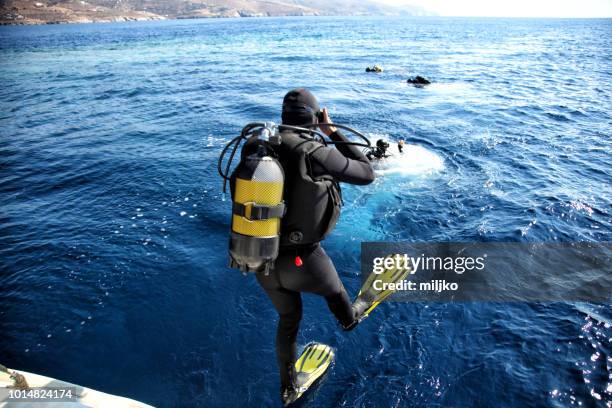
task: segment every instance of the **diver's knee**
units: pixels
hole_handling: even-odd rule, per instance
[[[331,304],[343,303],[345,297],[349,298],[344,289],[345,288],[340,288],[336,290],[325,296],[326,301]]]
[[[279,326],[283,327],[288,328],[299,326],[299,324],[302,318],[302,310],[297,310],[290,313],[284,313],[279,315],[280,319],[279,320]]]

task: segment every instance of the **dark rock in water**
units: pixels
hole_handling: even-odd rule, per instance
[[[420,85],[421,86],[431,84],[431,82],[425,78],[419,75],[417,75],[417,76],[413,78],[409,78],[407,81],[407,83],[413,84],[418,86]]]

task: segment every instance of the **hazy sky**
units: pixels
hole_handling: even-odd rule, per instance
[[[443,16],[480,16],[503,17],[612,17],[612,0],[377,0],[384,3],[396,5],[409,4],[421,6],[427,10]]]

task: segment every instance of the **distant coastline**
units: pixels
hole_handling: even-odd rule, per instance
[[[41,20],[24,18],[17,20],[0,20],[0,26],[19,26],[42,25],[56,25],[77,24],[100,23],[128,22],[133,21],[144,21],[167,20],[167,18],[154,16],[150,17],[115,16],[111,18],[94,19],[82,18],[71,20]]]
[[[438,17],[438,15],[416,6],[391,6],[379,3],[374,0],[208,0],[204,2],[200,0],[0,0],[0,25],[36,25],[125,22],[137,21],[172,20],[228,18],[270,17],[339,16]],[[456,17],[460,18],[488,18],[486,17]],[[537,19],[541,17],[516,17]],[[612,17],[595,17],[602,19],[609,19]]]
[[[102,0],[5,0],[0,8],[0,25],[38,25],[49,24],[94,23],[186,19],[303,16],[335,16],[344,15],[361,16],[373,15],[390,16],[419,16],[432,15],[421,8],[410,6],[400,8],[381,4],[368,0],[291,0],[278,0],[274,1],[262,0],[210,0],[205,3],[195,0],[118,0],[114,1]]]
[[[156,16],[144,17],[140,16],[120,15],[107,18],[95,19],[81,18],[73,20],[34,20],[25,18],[20,20],[13,21],[9,20],[0,20],[0,26],[53,25],[81,24],[102,23],[133,22],[173,20],[191,20],[224,19],[256,18],[291,17],[308,17],[325,16],[332,17],[337,15],[320,15],[305,14],[301,15],[281,15],[269,16],[265,15],[259,16],[225,16],[221,15],[207,16],[174,17]]]

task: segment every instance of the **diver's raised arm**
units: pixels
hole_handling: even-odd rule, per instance
[[[367,162],[369,162],[361,150],[357,146],[348,144],[339,144],[335,146],[345,157],[356,160]],[[339,142],[348,142],[349,140],[334,126],[320,126],[321,131],[324,133],[334,141]],[[323,108],[321,111],[321,115],[322,123],[333,123],[329,115],[327,108]]]
[[[374,171],[368,159],[356,148],[359,157],[351,158],[352,153],[344,155],[340,150],[340,146],[345,148],[356,147],[347,145],[338,145],[338,149],[327,147],[320,148],[311,154],[313,176],[330,175],[340,182],[345,182],[350,184],[365,185],[372,183],[375,178]]]

